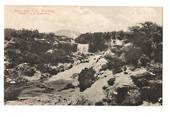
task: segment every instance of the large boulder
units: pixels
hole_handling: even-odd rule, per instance
[[[97,78],[95,76],[95,70],[94,72],[93,68],[86,68],[82,70],[79,75],[78,78],[79,83],[80,91],[83,91],[88,88],[95,82]]]

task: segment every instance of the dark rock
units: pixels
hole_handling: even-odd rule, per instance
[[[75,86],[71,83],[70,83],[66,85],[66,88],[75,88]]]
[[[114,85],[115,81],[115,78],[112,78],[107,81],[108,85]]]
[[[80,89],[80,91],[84,91],[85,89],[90,87],[97,79],[94,75],[95,75],[95,70],[94,72],[93,68],[86,68],[82,70],[79,75],[78,78]]]
[[[117,98],[116,102],[119,104],[124,100],[126,95],[127,95],[128,87],[119,87],[121,88],[117,88]]]
[[[128,74],[128,72],[123,72],[124,74]]]
[[[105,90],[109,87],[106,86],[103,86],[102,89]]]
[[[124,67],[122,68],[124,72],[128,69],[127,68],[126,66],[122,66]]]

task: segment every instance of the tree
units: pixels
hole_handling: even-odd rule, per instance
[[[145,55],[151,59],[156,62],[162,62],[162,27],[154,23],[150,22],[143,22],[145,23],[140,23],[139,26],[133,26],[128,29],[132,32],[133,32],[132,41],[132,42],[135,48],[136,47],[140,47]]]

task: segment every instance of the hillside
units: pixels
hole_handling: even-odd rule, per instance
[[[55,34],[60,36],[64,36],[75,39],[77,37],[81,34],[80,33],[75,31],[67,30],[59,30],[55,32]]]

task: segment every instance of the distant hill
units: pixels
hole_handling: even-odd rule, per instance
[[[77,37],[82,33],[80,33],[75,31],[69,30],[64,30],[66,29],[63,30],[59,30],[55,32],[56,35],[63,36],[67,36],[67,37],[75,39]]]

